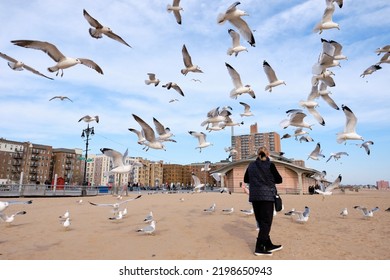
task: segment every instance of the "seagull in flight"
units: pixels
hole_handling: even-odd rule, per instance
[[[125,160],[126,156],[127,158],[128,150],[123,154],[113,149],[109,148],[103,148],[99,150],[104,154],[104,155],[109,157],[112,161],[113,165],[113,168],[108,172],[111,173],[122,173],[120,174],[128,173],[132,170],[134,166],[139,166],[143,165],[139,163],[135,163],[126,165]]]
[[[201,192],[202,188],[204,188],[205,184],[201,183],[200,179],[193,173],[192,174],[192,178],[194,182],[194,189],[193,191],[198,193]]]
[[[323,195],[323,199],[327,196],[332,195],[332,191],[336,188],[338,188],[341,182],[342,178],[341,174],[340,173],[336,179],[335,179],[333,183],[332,183],[326,187],[323,187],[320,191],[319,189],[315,189],[315,193],[316,192],[320,194]]]
[[[78,122],[82,121],[83,119],[83,121],[88,123],[94,121],[96,121],[96,123],[99,123],[99,117],[98,115],[91,117],[90,115],[86,115],[84,116],[78,120]]]
[[[134,114],[132,114],[134,118],[142,128],[146,141],[142,143],[149,148],[156,149],[160,149],[165,150],[165,146],[162,143],[157,137],[156,139],[155,133],[151,126],[138,116]]]
[[[318,122],[320,124],[323,126],[325,125],[325,122],[323,118],[320,114],[315,108],[318,107],[318,103],[314,100],[318,97],[318,85],[314,85],[316,86],[312,86],[312,89],[306,100],[301,100],[299,103],[300,106],[306,108],[309,112]]]
[[[32,200],[27,200],[29,201],[0,201],[0,213],[1,213],[11,205],[20,204],[32,204]]]
[[[369,146],[374,144],[374,142],[370,140],[366,141],[361,144],[355,144],[358,145],[361,149],[363,146],[366,152],[368,156],[369,154],[370,156],[370,150]]]
[[[183,11],[183,8],[179,6],[180,4],[180,0],[173,0],[173,1],[172,5],[168,4],[167,7],[167,11],[169,12],[173,12],[174,15],[177,23],[181,25],[182,21],[182,17],[181,16],[180,11]]]
[[[185,68],[181,70],[181,72],[183,75],[187,75],[189,73],[187,72],[203,73],[203,72],[197,65],[193,65],[191,57],[185,45],[186,44],[183,44],[182,51],[183,60],[185,67]]]
[[[337,135],[337,143],[341,143],[347,140],[362,140],[363,142],[363,137],[358,134],[357,134],[355,129],[357,124],[357,119],[356,117],[349,107],[342,105],[342,109],[345,115],[346,119],[346,121],[343,132],[339,132]]]
[[[247,48],[241,45],[240,44],[240,35],[235,30],[231,29],[229,29],[228,32],[232,39],[232,47],[231,47],[227,50],[227,54],[231,56],[232,55],[234,54],[236,58],[238,56],[239,52],[243,51],[247,51],[248,52]]]
[[[315,149],[309,154],[308,159],[319,160],[321,156],[323,158],[326,156],[322,154],[320,143],[317,143]]]
[[[230,95],[231,98],[235,99],[240,95],[247,93],[253,98],[257,98],[255,97],[255,93],[253,90],[250,85],[247,85],[243,86],[240,75],[239,74],[230,64],[226,63],[225,64],[226,66],[229,74],[232,80],[234,87],[235,88],[231,90]]]
[[[298,211],[296,210],[292,211],[292,214],[294,214],[298,215],[297,219],[295,221],[299,223],[306,223],[308,221],[310,213],[310,208],[307,206],[305,206],[304,211]]]
[[[371,209],[365,208],[367,207],[358,206],[354,206],[354,209],[361,210],[363,214],[364,217],[369,218],[373,217],[374,212],[381,210],[378,208],[380,207],[375,207]]]
[[[242,16],[248,16],[248,13],[237,8],[237,6],[241,3],[237,1],[236,0],[224,13],[220,13],[217,18],[218,25],[219,24],[223,24],[227,21],[228,21],[239,30],[240,34],[245,38],[252,47],[255,47],[255,40],[252,31],[246,21],[242,19]]]
[[[148,78],[149,79],[145,80],[145,84],[147,85],[154,84],[155,86],[155,87],[159,85],[160,81],[161,80],[157,79],[155,74],[153,73],[147,73],[148,77]]]
[[[328,158],[326,162],[328,162],[332,157],[336,160],[340,159],[342,155],[350,156],[349,155],[347,152],[338,152],[336,153],[331,153],[329,158]]]
[[[51,98],[50,97],[49,101],[56,99],[60,99],[61,101],[68,100],[72,102],[73,102],[69,97],[65,96],[55,96]]]
[[[307,115],[304,113],[299,109],[294,109],[286,111],[287,115],[288,113],[289,119],[285,119],[280,122],[280,126],[284,129],[288,127],[288,126],[292,126],[312,129],[313,128],[310,127],[314,125],[308,123],[304,121],[304,119]]]
[[[4,59],[9,61],[8,64],[9,67],[13,70],[17,71],[21,71],[24,69],[29,71],[35,74],[39,75],[48,79],[53,80],[53,78],[47,76],[41,73],[35,69],[29,66],[24,63],[13,58],[5,54],[0,52],[0,57],[4,58]]]
[[[239,114],[241,115],[239,116],[243,117],[245,117],[243,116],[247,117],[255,115],[251,112],[250,108],[251,108],[249,104],[243,102],[239,102],[239,105],[240,103],[243,107],[244,105],[244,112]]]
[[[382,68],[379,64],[376,64],[372,65],[363,71],[363,73],[359,76],[363,78],[367,75],[369,75],[377,71],[378,70],[382,69]]]
[[[182,90],[179,85],[173,82],[169,82],[166,84],[161,86],[167,89],[168,90],[172,89],[171,88],[175,90],[182,96],[184,96],[184,92]]]
[[[198,140],[198,146],[194,149],[199,149],[201,153],[201,151],[202,149],[207,147],[213,145],[212,143],[206,141],[206,134],[203,132],[189,131],[189,134],[197,138]]]
[[[125,200],[120,202],[110,203],[97,203],[91,202],[89,201],[90,204],[94,206],[103,207],[109,207],[113,208],[114,212],[118,212],[120,205],[121,205],[128,202],[133,201],[140,198],[143,195],[138,195],[137,197]]]
[[[323,14],[321,21],[314,27],[313,31],[315,32],[319,32],[320,35],[324,30],[329,29],[333,29],[335,28],[339,30],[339,24],[335,23],[333,20],[333,16],[335,9],[334,0],[326,0],[326,7]]]
[[[24,211],[19,211],[11,215],[10,216],[6,215],[5,214],[0,212],[0,220],[1,220],[9,224],[10,224],[15,220],[15,216],[20,215],[24,215],[28,212]]]
[[[263,63],[263,69],[266,75],[269,82],[269,83],[265,88],[265,90],[267,90],[270,92],[272,92],[272,88],[278,86],[282,84],[286,85],[285,81],[281,80],[278,79],[275,73],[275,72],[268,62],[264,60]]]
[[[98,39],[102,38],[102,34],[106,35],[106,36],[119,42],[129,47],[132,47],[127,43],[119,36],[112,31],[111,28],[104,26],[101,24],[94,18],[84,9],[83,12],[84,17],[93,28],[89,28],[89,33],[93,38]]]
[[[78,64],[84,65],[92,69],[101,74],[103,74],[103,72],[99,65],[98,65],[93,61],[89,59],[83,58],[75,58],[67,57],[61,53],[55,45],[48,42],[32,40],[13,40],[12,43],[18,46],[40,50],[44,52],[50,56],[57,64],[48,68],[48,72],[56,72],[57,77],[61,70],[61,78],[63,75],[63,70],[69,68]]]

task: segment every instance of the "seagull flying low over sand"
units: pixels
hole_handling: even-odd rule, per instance
[[[123,154],[117,151],[110,148],[101,148],[100,151],[111,159],[113,164],[113,168],[107,173],[113,174],[114,173],[121,173],[121,174],[125,173],[129,173],[134,167],[135,166],[142,166],[142,164],[137,162],[135,162],[131,164],[125,165],[125,160],[126,156],[127,158],[128,150]]]
[[[20,204],[32,204],[32,200],[27,200],[29,201],[0,201],[0,213],[4,211],[6,209],[11,205]]]
[[[362,140],[363,142],[363,137],[357,134],[355,129],[357,123],[357,119],[353,112],[347,106],[343,105],[342,104],[342,109],[344,113],[346,118],[346,122],[344,127],[344,131],[337,134],[337,143],[341,143],[347,140]]]
[[[198,146],[194,148],[197,149],[201,150],[200,151],[200,153],[202,149],[207,147],[213,145],[212,143],[206,141],[206,134],[204,132],[188,131],[190,135],[191,135],[197,138],[198,140]]]
[[[319,32],[319,34],[321,34],[323,30],[337,28],[339,31],[339,24],[333,22],[333,16],[335,9],[334,0],[326,0],[326,7],[323,14],[322,19],[318,24],[314,27],[313,32]]]
[[[379,207],[375,207],[371,209],[365,208],[367,207],[358,206],[354,206],[354,209],[361,210],[363,214],[364,217],[368,218],[373,217],[373,213],[380,210]]]
[[[158,85],[160,82],[160,80],[155,77],[157,76],[153,73],[147,73],[148,77],[148,78],[149,79],[145,80],[145,84],[147,85],[154,84],[155,86],[159,86]]]
[[[192,178],[194,182],[194,187],[193,191],[196,192],[201,192],[202,188],[204,188],[205,184],[201,183],[200,179],[193,173],[192,174]]]
[[[137,232],[142,232],[146,234],[150,234],[149,235],[153,234],[156,228],[156,221],[152,220],[149,225],[146,226],[137,230]]]
[[[328,158],[326,162],[328,162],[332,157],[336,160],[335,161],[341,158],[342,155],[350,156],[349,155],[347,152],[338,152],[336,153],[331,153],[329,158]]]
[[[327,196],[332,195],[332,191],[336,188],[338,188],[341,182],[342,178],[341,174],[340,173],[336,179],[335,179],[333,183],[332,183],[326,187],[324,187],[320,189],[315,189],[315,193],[316,192],[320,194],[324,196],[323,197],[324,199],[326,195]]]
[[[295,221],[299,223],[306,223],[308,221],[310,213],[310,208],[307,206],[306,205],[304,211],[298,211],[296,210],[292,211],[292,214],[294,214],[298,215],[297,219]]]
[[[237,58],[238,53],[242,51],[246,51],[248,52],[247,48],[241,45],[240,44],[240,37],[239,33],[238,33],[232,29],[229,29],[228,32],[232,39],[232,47],[231,47],[227,50],[227,54],[231,56],[232,55],[234,54]]]
[[[180,24],[182,23],[182,18],[180,12],[181,11],[183,11],[183,8],[179,6],[180,2],[180,0],[173,0],[173,1],[172,5],[168,4],[167,7],[167,11],[169,12],[173,12],[174,15],[177,23]]]
[[[280,126],[285,129],[286,128],[289,126],[293,126],[298,127],[309,128],[311,131],[311,126],[313,126],[312,124],[308,124],[308,123],[304,121],[304,119],[307,115],[304,113],[299,109],[292,109],[285,112],[289,115],[289,119],[285,119],[280,122]]]
[[[55,45],[48,42],[39,41],[33,40],[13,40],[12,43],[18,46],[40,50],[48,54],[57,64],[53,66],[48,68],[48,72],[57,72],[56,75],[57,76],[61,70],[61,78],[63,75],[63,69],[69,68],[78,64],[81,64],[93,69],[102,75],[103,73],[102,69],[93,61],[89,59],[83,58],[73,58],[64,56],[58,49]]]
[[[270,92],[272,92],[272,88],[278,86],[282,84],[286,85],[286,84],[283,80],[279,80],[276,75],[275,72],[268,62],[264,60],[263,63],[263,69],[266,75],[269,82],[269,83],[265,88],[265,90],[267,90]]]
[[[10,224],[15,220],[15,216],[19,215],[23,215],[27,213],[26,211],[19,211],[11,215],[10,216],[6,215],[5,214],[0,212],[0,220],[2,220],[7,223]]]
[[[142,197],[142,195],[138,195],[137,197],[125,200],[120,202],[110,203],[94,203],[89,201],[90,204],[94,206],[103,207],[109,207],[113,208],[114,212],[117,212],[119,209],[120,205],[121,205],[128,202],[138,199],[141,197]]]
[[[191,57],[188,52],[187,48],[186,48],[185,44],[183,44],[182,51],[183,60],[185,67],[185,68],[181,70],[181,72],[183,75],[187,75],[188,72],[200,73],[204,73],[203,72],[197,65],[193,65]]]
[[[182,90],[179,85],[173,82],[170,82],[164,85],[161,86],[165,88],[168,90],[172,89],[171,88],[175,90],[182,96],[184,96],[184,94]]]
[[[165,150],[165,146],[162,143],[158,138],[156,138],[154,130],[152,129],[150,125],[149,125],[142,119],[136,115],[134,114],[132,114],[134,118],[139,124],[142,128],[142,130],[145,136],[146,141],[141,144],[143,144],[149,148],[156,149],[160,149]]]
[[[252,31],[249,27],[246,21],[245,21],[240,17],[244,16],[248,16],[248,14],[244,11],[237,9],[237,6],[241,3],[237,1],[237,2],[233,3],[225,12],[218,15],[217,20],[218,24],[222,24],[226,21],[228,21],[239,30],[240,34],[245,38],[252,47],[255,47],[255,40]]]
[[[4,58],[4,59],[9,61],[8,64],[9,67],[13,70],[17,71],[21,71],[24,69],[29,71],[33,73],[49,79],[53,80],[53,78],[46,76],[35,69],[29,66],[24,63],[13,58],[5,54],[0,52],[0,57]]]
[[[50,99],[48,100],[50,101],[56,99],[60,99],[61,101],[68,100],[72,102],[73,102],[69,97],[65,96],[55,96]]]
[[[319,160],[321,156],[322,159],[323,158],[326,156],[322,154],[320,143],[317,143],[315,149],[309,154],[308,159]]]
[[[106,36],[123,44],[129,47],[131,47],[129,44],[124,41],[121,37],[116,34],[108,27],[104,26],[97,21],[96,19],[89,15],[87,11],[84,8],[83,13],[84,17],[93,28],[89,28],[89,33],[93,38],[98,39],[102,38],[102,34],[106,35]]]
[[[370,156],[370,150],[369,146],[374,144],[374,142],[370,140],[366,141],[361,144],[355,144],[358,145],[361,149],[363,146],[366,152],[368,156],[369,154]]]
[[[225,63],[226,66],[229,74],[232,80],[234,87],[234,88],[230,93],[230,97],[234,99],[238,98],[236,97],[242,94],[247,93],[253,98],[255,98],[255,94],[253,90],[250,85],[247,85],[243,86],[240,75],[239,74],[232,66],[227,63]]]
[[[90,115],[86,115],[84,116],[78,120],[78,122],[82,121],[83,119],[83,121],[88,123],[94,121],[96,121],[96,123],[99,123],[99,117],[98,115],[91,117]]]

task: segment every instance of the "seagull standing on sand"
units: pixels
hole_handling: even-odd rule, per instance
[[[241,3],[237,1],[237,2],[233,3],[225,12],[218,15],[217,20],[218,24],[222,24],[226,21],[228,21],[239,30],[240,34],[245,38],[252,47],[255,47],[255,40],[252,31],[249,27],[246,21],[245,21],[240,17],[245,16],[249,16],[246,12],[241,10],[237,9],[237,6]]]
[[[234,54],[236,58],[238,56],[239,52],[243,51],[247,51],[248,52],[247,48],[241,45],[240,44],[240,37],[239,33],[238,33],[232,29],[229,29],[228,32],[232,39],[232,47],[231,47],[227,50],[227,54],[231,56],[232,55]]]
[[[68,100],[72,102],[73,102],[69,97],[65,96],[55,96],[50,99],[48,100],[50,101],[56,99],[60,99],[61,101]]]
[[[146,226],[137,230],[137,232],[142,232],[149,235],[153,234],[156,228],[156,221],[152,220],[149,225]]]
[[[237,100],[237,96],[247,93],[253,98],[255,98],[255,94],[253,90],[250,85],[247,85],[243,86],[239,73],[230,65],[227,63],[225,63],[226,66],[229,74],[232,80],[234,87],[234,88],[230,93],[230,97]]]
[[[222,213],[225,214],[232,214],[234,212],[234,208],[232,207],[230,208],[222,209]]]
[[[185,68],[181,70],[181,72],[183,75],[187,75],[188,72],[200,73],[204,73],[203,72],[197,65],[193,65],[191,57],[188,52],[187,47],[186,49],[185,43],[182,48],[182,52],[183,60],[185,67]]]
[[[197,149],[199,149],[201,153],[201,150],[209,146],[214,145],[211,143],[206,141],[206,134],[203,132],[189,131],[189,134],[197,138],[198,140],[198,146],[194,148]]]
[[[265,90],[267,90],[270,92],[272,92],[272,88],[278,86],[282,84],[286,85],[286,84],[283,80],[279,80],[276,75],[275,72],[268,62],[264,60],[263,63],[263,69],[266,75],[269,82],[269,83],[265,88]]]
[[[337,143],[342,143],[347,140],[362,140],[363,142],[363,137],[357,134],[355,129],[357,123],[357,119],[353,112],[347,106],[343,105],[342,104],[342,109],[344,113],[346,118],[346,122],[344,127],[344,131],[337,134]]]
[[[94,121],[96,121],[96,123],[99,123],[99,117],[100,116],[96,115],[92,117],[90,115],[86,115],[84,116],[78,120],[78,122],[82,121],[83,119],[83,121],[88,123]]]
[[[39,41],[31,40],[13,40],[12,43],[18,46],[40,50],[48,54],[57,64],[53,66],[48,68],[48,72],[57,72],[56,75],[57,77],[61,70],[61,78],[63,75],[63,70],[76,65],[81,64],[93,69],[99,73],[103,75],[103,72],[99,65],[98,65],[93,61],[89,59],[83,58],[73,58],[64,56],[58,49],[56,46],[48,42]]]
[[[71,224],[70,219],[71,218],[66,218],[62,223],[62,224],[66,231],[67,230],[68,230]]]
[[[84,8],[83,13],[84,17],[93,28],[89,28],[89,33],[93,38],[98,39],[102,38],[102,34],[106,35],[106,36],[119,42],[129,47],[131,47],[129,44],[124,41],[121,37],[116,34],[108,27],[104,26],[97,21],[96,19],[89,15],[85,9]]]
[[[155,77],[157,76],[153,73],[147,73],[148,77],[148,78],[149,79],[145,80],[145,84],[147,85],[154,84],[155,86],[159,86],[158,85],[160,82],[160,80]]]
[[[69,210],[66,210],[64,214],[58,217],[61,219],[66,219],[70,217],[70,213]]]
[[[348,215],[348,211],[347,208],[346,208],[342,209],[342,211],[340,212],[340,216],[344,218],[345,217]]]
[[[172,5],[168,4],[167,7],[167,11],[169,12],[173,12],[174,15],[177,23],[180,24],[182,23],[182,18],[180,12],[181,11],[183,11],[183,8],[179,6],[180,2],[180,0],[173,0],[173,1]]]
[[[29,71],[33,73],[49,79],[52,80],[53,80],[53,78],[46,76],[35,69],[29,66],[24,63],[13,58],[5,54],[0,52],[0,57],[4,58],[4,59],[9,61],[8,64],[8,65],[12,70],[17,71],[21,71],[24,69]]]
[[[208,208],[204,209],[204,212],[211,213],[215,212],[216,208],[216,204],[214,203]]]
[[[153,212],[151,210],[146,216],[143,221],[146,223],[150,223],[154,218],[153,216]]]

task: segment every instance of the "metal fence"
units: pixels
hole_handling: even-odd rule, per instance
[[[13,185],[0,185],[0,197],[17,197],[40,196],[46,196],[50,197],[61,196],[91,196],[98,195],[98,187],[84,186],[79,186],[59,185],[55,186],[47,185],[38,185],[34,184],[28,185],[22,185],[17,184]]]

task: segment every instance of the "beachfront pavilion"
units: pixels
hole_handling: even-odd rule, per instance
[[[283,183],[277,185],[278,192],[281,194],[301,194],[308,193],[309,186],[314,186],[317,182],[310,176],[321,173],[318,170],[305,167],[304,161],[300,160],[294,160],[288,159],[282,156],[271,154],[270,158],[275,165],[283,179]],[[245,172],[249,163],[253,161],[256,157],[235,161],[212,172],[213,173],[219,173],[221,178],[220,183],[221,187],[227,187],[232,192],[242,192],[241,185],[242,185]]]

